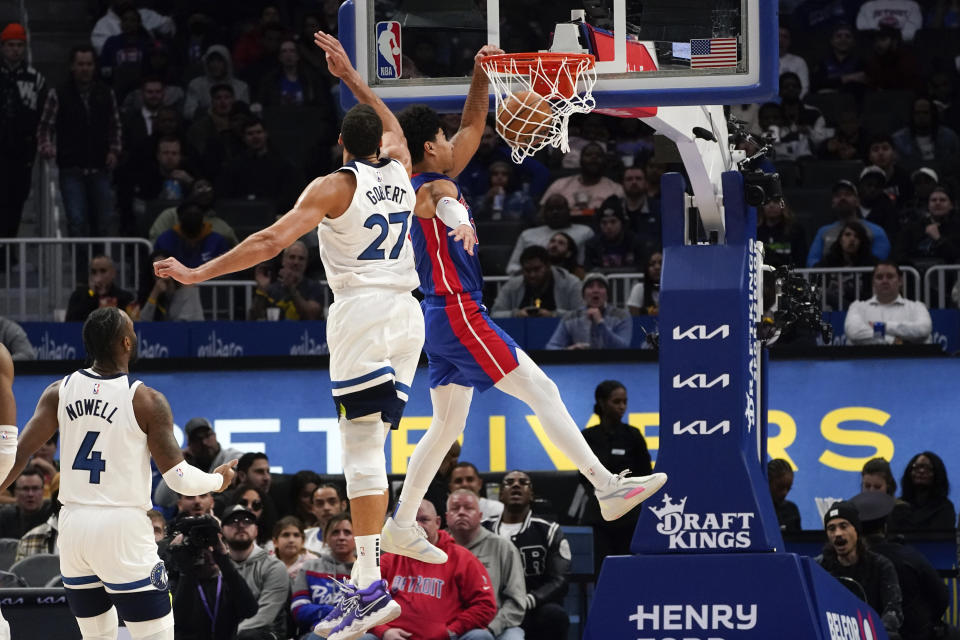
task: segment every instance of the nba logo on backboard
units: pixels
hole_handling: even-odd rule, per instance
[[[386,21],[376,23],[377,57],[377,63],[376,70],[378,79],[398,79],[402,73],[401,64],[401,30],[400,23],[396,21]]]

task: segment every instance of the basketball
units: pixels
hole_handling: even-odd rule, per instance
[[[518,146],[522,147],[529,146],[543,139],[549,134],[550,124],[554,116],[550,103],[541,95],[533,91],[521,91],[508,96],[497,109],[496,122],[497,133],[513,147]]]

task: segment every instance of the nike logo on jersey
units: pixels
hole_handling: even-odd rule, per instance
[[[84,399],[75,401],[74,403],[65,405],[65,409],[68,416],[71,420],[75,420],[79,417],[84,416],[93,416],[102,418],[113,425],[113,418],[118,409],[109,403],[99,399],[86,398]]]
[[[404,204],[406,190],[399,186],[389,185],[378,185],[367,191],[365,195],[370,201],[374,205],[384,200],[390,200],[399,204]]]

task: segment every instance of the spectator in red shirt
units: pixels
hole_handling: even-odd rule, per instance
[[[390,586],[392,595],[402,609],[401,616],[388,624],[375,627],[360,640],[406,640],[410,638],[421,640],[492,640],[493,636],[486,628],[496,615],[496,602],[486,569],[470,551],[458,545],[446,531],[439,531],[440,520],[432,503],[423,499],[417,514],[417,523],[424,528],[429,542],[449,554],[446,564],[429,564],[402,556],[386,553],[381,556],[381,573]]]

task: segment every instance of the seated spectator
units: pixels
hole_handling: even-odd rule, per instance
[[[904,543],[900,537],[888,538],[887,523],[895,507],[895,498],[880,492],[864,492],[850,499],[850,503],[856,507],[860,517],[865,544],[872,551],[888,559],[895,568],[903,600],[902,604],[903,620],[900,630],[901,637],[909,639],[931,640],[947,635],[941,619],[948,606],[949,594],[946,586],[937,571],[923,555],[913,547]]]
[[[939,175],[934,169],[927,167],[921,167],[910,175],[913,191],[912,197],[905,199],[899,212],[898,223],[900,229],[904,228],[917,219],[922,219],[928,215],[929,198],[934,189],[941,185]]]
[[[194,285],[184,285],[168,277],[158,277],[153,274],[152,265],[148,277],[154,283],[146,297],[139,302],[140,311],[138,320],[147,322],[162,321],[204,321],[204,315],[198,287]],[[163,251],[154,251],[151,255],[151,263],[162,260],[169,256]]]
[[[254,616],[241,621],[238,626],[237,640],[258,640],[262,638],[281,637],[285,633],[288,597],[290,590],[290,581],[283,563],[256,544],[258,532],[255,516],[244,506],[238,504],[225,509],[222,519],[223,538],[228,548],[230,558],[258,602],[258,607]]]
[[[248,452],[240,456],[236,469],[236,489],[254,488],[258,493],[264,509],[262,519],[265,529],[259,533],[258,543],[262,545],[267,544],[270,539],[270,532],[278,517],[278,511],[270,492],[272,481],[269,459],[265,453],[257,452]],[[244,495],[249,500],[255,500],[256,496]]]
[[[599,419],[597,424],[583,430],[583,437],[606,469],[629,469],[635,475],[649,475],[652,471],[651,457],[643,434],[640,430],[624,422],[628,404],[627,391],[623,384],[615,380],[603,380],[595,389],[593,410]],[[594,528],[594,558],[597,571],[606,555],[630,554],[629,548],[640,512],[640,507],[614,521],[607,521],[601,517],[597,500],[588,499],[581,521]],[[590,496],[594,493],[584,477],[579,481]]]
[[[188,197],[191,202],[201,206],[204,210],[204,222],[210,224],[213,231],[223,236],[231,247],[239,243],[236,233],[224,218],[219,217],[213,207],[216,198],[211,181],[204,179],[198,179],[193,184]],[[148,236],[149,240],[154,243],[163,232],[173,229],[178,223],[177,207],[173,206],[163,210],[152,223]]]
[[[640,119],[636,118],[616,118],[615,123],[616,132],[613,137],[616,143],[615,150],[620,157],[625,167],[642,166],[654,153],[654,130]]]
[[[782,77],[786,73],[792,73],[797,77],[800,83],[800,98],[806,96],[810,88],[809,69],[806,61],[800,56],[789,52],[792,41],[792,37],[789,27],[782,23],[779,27],[779,70],[778,74]]]
[[[599,233],[586,242],[584,267],[588,271],[607,271],[612,270],[635,271],[640,268],[642,259],[641,248],[634,235],[628,228],[628,221],[621,198],[611,197],[602,204],[597,215]]]
[[[631,315],[635,316],[642,315],[658,315],[660,283],[662,268],[662,252],[656,251],[648,257],[644,273],[644,280],[635,284],[631,289],[627,301],[627,308]]]
[[[799,267],[803,265],[807,252],[806,238],[802,227],[794,223],[793,213],[784,200],[780,199],[771,199],[758,208],[758,220],[757,239],[764,244],[765,249],[764,260],[766,264],[776,267],[781,266]]]
[[[844,110],[839,114],[837,125],[832,136],[828,138],[819,150],[819,157],[834,160],[857,160],[867,155],[867,135],[861,124],[859,113],[852,110]]]
[[[55,492],[51,499],[51,513],[46,521],[30,529],[21,537],[16,549],[14,562],[18,562],[28,556],[40,554],[48,554],[59,555],[59,549],[57,544],[58,536],[58,520],[61,504],[58,500],[58,492]]]
[[[102,51],[106,41],[109,37],[122,33],[122,24],[119,10],[125,5],[129,4],[129,0],[111,0],[110,5],[105,14],[96,22],[91,35],[92,44],[98,54]],[[139,9],[140,18],[142,26],[155,37],[169,37],[174,35],[176,28],[173,20],[150,9]]]
[[[140,87],[130,92],[123,101],[120,107],[122,113],[130,117],[141,115],[142,119],[136,126],[140,132],[145,126],[152,134],[152,122],[148,122],[146,118],[155,119],[159,107],[163,106],[175,109],[178,114],[181,112],[185,94],[181,87],[167,83],[161,76],[150,74],[146,74],[142,77]],[[124,150],[129,150],[127,124],[124,120],[123,129],[124,141],[123,146]],[[143,108],[147,106],[147,112],[142,112]],[[137,139],[136,135],[131,139]]]
[[[937,531],[953,530],[957,521],[955,510],[949,496],[950,487],[946,469],[942,459],[933,452],[926,451],[913,455],[907,464],[901,479],[901,499],[909,505],[909,510],[900,511],[896,522],[891,522],[891,529],[900,532]]]
[[[308,253],[304,242],[296,241],[282,252],[282,266],[274,277],[270,264],[264,263],[255,268],[255,279],[257,283],[253,305],[249,314],[251,320],[266,320],[268,307],[278,307],[282,312],[282,317],[288,320],[318,320],[323,318],[324,287],[317,282],[305,277],[308,258]]]
[[[15,322],[0,315],[0,344],[4,345],[10,353],[11,357],[14,361],[33,360],[37,359],[36,352],[23,328]]]
[[[551,266],[562,268],[581,279],[585,273],[584,267],[577,262],[577,244],[567,233],[561,232],[556,232],[551,237],[547,245],[547,249],[550,259]]]
[[[356,557],[356,548],[350,513],[341,512],[330,517],[325,523],[323,537],[330,545],[318,557],[308,554],[293,583],[291,599],[291,612],[297,627],[297,637],[303,640],[314,639],[313,628],[330,613],[345,594],[343,586],[349,579]]]
[[[47,521],[53,510],[51,503],[43,499],[44,487],[44,480],[42,472],[35,466],[30,465],[25,468],[17,478],[14,484],[15,503],[0,507],[0,538],[21,538],[26,532]]]
[[[917,88],[921,77],[920,66],[912,48],[904,45],[900,30],[884,25],[874,32],[871,55],[865,61],[864,69],[868,86],[873,89],[890,90],[913,90]]]
[[[624,169],[623,182],[624,196],[623,205],[628,221],[629,229],[635,233],[642,252],[646,254],[660,246],[662,235],[659,199],[649,196],[647,190],[646,170],[638,165]]]
[[[225,237],[214,231],[212,225],[204,219],[204,209],[200,204],[187,200],[177,207],[178,223],[174,228],[166,231],[159,235],[155,243],[155,249],[175,258],[187,267],[194,268],[228,251],[231,247]]]
[[[807,267],[812,267],[822,260],[839,237],[846,223],[853,221],[859,221],[864,227],[870,240],[871,251],[878,260],[885,260],[890,252],[890,242],[884,230],[877,225],[860,218],[860,202],[857,187],[848,180],[839,180],[833,185],[831,203],[832,214],[837,218],[837,222],[820,227],[811,245],[807,258]]]
[[[960,104],[957,99],[954,76],[945,70],[937,70],[929,77],[927,92],[937,109],[939,116],[939,122],[951,128],[956,132],[960,132]]]
[[[232,147],[231,130],[231,122],[230,117],[236,103],[233,86],[228,83],[219,83],[210,87],[210,105],[203,111],[198,110],[192,123],[187,133],[187,139],[204,160],[213,156],[216,146]],[[219,160],[223,160],[219,156],[224,154],[224,149],[217,154]]]
[[[892,497],[894,496],[897,488],[897,483],[892,473],[889,462],[882,457],[869,459],[864,465],[861,472],[861,492],[874,491],[882,492]],[[910,505],[901,499],[896,499],[894,509],[888,521],[888,530],[894,533],[896,523],[904,522],[909,519]]]
[[[912,42],[917,31],[923,27],[923,19],[920,7],[915,0],[868,0],[861,5],[858,13],[856,23],[857,29],[861,31],[874,31],[884,27],[895,29],[899,32],[905,42]]]
[[[858,186],[858,191],[860,202],[860,216],[883,228],[889,237],[894,237],[899,230],[897,225],[898,218],[893,198],[885,192],[886,174],[879,166],[868,166],[861,171]]]
[[[295,200],[297,191],[303,186],[301,173],[282,156],[268,147],[268,133],[260,119],[250,118],[244,126],[244,153],[229,160],[223,168],[218,180],[217,192],[222,198],[265,199],[276,201],[279,208],[285,211]],[[265,226],[271,220],[264,220]]]
[[[606,155],[602,146],[592,141],[583,148],[580,159],[580,173],[572,176],[560,178],[553,182],[542,197],[540,204],[544,205],[551,196],[560,194],[564,197],[573,216],[592,216],[597,208],[610,196],[624,197],[623,186],[604,176],[606,168]]]
[[[506,473],[501,484],[500,498],[504,506],[502,514],[483,523],[491,531],[508,539],[520,550],[523,561],[527,596],[526,611],[522,625],[526,636],[532,640],[551,640],[568,637],[569,617],[563,605],[571,559],[569,544],[558,524],[532,515],[534,492],[532,481],[528,474],[516,470]]]
[[[187,421],[183,429],[187,444],[182,450],[185,460],[205,472],[211,472],[219,466],[235,459],[239,459],[243,453],[231,448],[223,448],[218,442],[216,433],[210,421],[202,417],[193,417]],[[166,507],[173,507],[178,502],[178,494],[167,487],[166,483],[161,480],[154,490],[153,500],[154,504]]]
[[[503,509],[503,502],[491,500],[485,497],[485,486],[477,468],[472,463],[465,461],[459,461],[454,467],[450,477],[449,488],[451,493],[458,489],[469,489],[478,495],[482,521],[499,516]]]
[[[139,11],[131,2],[117,7],[121,22],[121,33],[111,36],[106,40],[100,53],[100,73],[104,80],[113,87],[118,103],[122,103],[127,94],[139,85],[147,59],[156,44],[142,25]]]
[[[813,89],[818,92],[827,91],[848,91],[859,97],[863,94],[867,78],[865,73],[863,60],[856,54],[856,40],[852,29],[848,23],[838,23],[833,29],[830,39],[830,52],[815,65],[812,81]]]
[[[882,623],[888,633],[897,633],[902,623],[902,596],[896,572],[893,565],[886,557],[868,550],[864,541],[858,511],[851,502],[841,501],[830,506],[825,515],[824,522],[827,538],[827,543],[822,554],[815,559],[826,571],[835,577],[852,580],[864,590],[867,602],[881,617]]]
[[[867,159],[869,165],[877,166],[883,170],[886,176],[884,190],[895,202],[899,206],[913,196],[913,186],[908,172],[899,164],[892,138],[889,134],[883,133],[872,136],[869,144]]]
[[[844,332],[848,343],[855,345],[878,344],[928,343],[931,339],[932,324],[928,309],[920,302],[905,299],[901,294],[902,280],[898,264],[890,261],[879,261],[874,268],[872,277],[873,295],[870,299],[851,304],[844,322]]]
[[[322,480],[316,472],[308,470],[302,470],[295,473],[291,479],[289,494],[289,508],[293,510],[287,515],[292,515],[302,522],[304,527],[316,525],[316,516],[313,503],[313,496],[317,488],[322,484]]]
[[[273,549],[270,553],[282,562],[286,568],[291,582],[295,580],[307,559],[314,556],[304,548],[304,532],[303,523],[293,515],[282,518],[274,525],[272,541]]]
[[[960,258],[960,219],[953,205],[952,199],[944,188],[938,186],[929,194],[926,214],[906,224],[898,239],[898,255],[901,261],[913,264],[922,269],[935,264],[955,264]]]
[[[520,256],[523,274],[514,276],[502,286],[491,310],[492,317],[552,317],[578,307],[582,305],[581,282],[577,277],[562,269],[551,265],[549,254],[544,247],[536,245],[525,248]]]
[[[496,132],[492,125],[487,124],[475,153],[457,179],[463,193],[468,202],[478,203],[490,187],[489,170],[496,161],[509,162],[517,182],[527,185],[530,197],[537,199],[544,193],[550,181],[550,172],[542,163],[531,157],[526,157],[520,165],[514,165],[511,161],[510,150]],[[309,42],[312,49],[320,49],[314,46],[312,34]]]
[[[451,638],[466,640],[484,640],[498,635],[497,604],[486,569],[472,553],[456,543],[449,533],[439,530],[441,521],[430,501],[423,500],[417,513],[417,523],[424,529],[428,541],[448,554],[448,561],[443,564],[429,564],[403,556],[386,553],[381,557],[381,572],[402,612],[399,617],[385,625],[375,627],[360,640],[416,638],[426,640],[447,640]],[[509,637],[505,632],[499,637]]]
[[[466,489],[458,489],[448,497],[446,515],[447,526],[456,543],[464,547],[476,557],[487,571],[491,587],[496,599],[496,615],[487,625],[487,629],[496,640],[512,640],[522,638],[523,633],[520,627],[523,621],[527,602],[522,558],[519,551],[511,541],[497,535],[482,527],[478,499],[474,493]]]
[[[347,511],[348,504],[344,490],[339,484],[325,483],[316,488],[312,497],[312,503],[316,521],[316,526],[309,528],[305,530],[305,548],[318,556],[329,552],[329,548],[324,541],[324,530],[328,522],[333,516]]]
[[[909,126],[896,131],[893,135],[893,143],[899,158],[905,166],[911,169],[932,163],[942,167],[954,167],[960,158],[960,140],[955,130],[939,123],[939,112],[930,99],[926,97],[919,97],[914,101]]]
[[[473,209],[476,218],[483,220],[517,220],[529,223],[533,221],[537,212],[537,207],[529,192],[529,187],[513,184],[513,169],[509,161],[496,160],[489,166],[489,188]]]
[[[91,312],[101,307],[116,307],[126,310],[135,300],[134,294],[119,288],[115,285],[116,271],[113,260],[109,257],[104,255],[97,255],[90,261],[90,276],[87,286],[80,286],[72,293],[68,303],[65,319],[69,322],[83,322]]]
[[[291,37],[285,37],[280,41],[277,65],[260,81],[258,100],[264,107],[283,105],[290,106],[322,106],[328,113],[328,117],[333,118],[333,107],[331,103],[330,92],[323,77],[315,73],[306,65],[301,63],[296,41]]]
[[[861,221],[851,221],[845,223],[838,238],[829,249],[826,256],[814,266],[818,268],[840,268],[873,266],[878,262],[871,252],[871,241]],[[841,273],[837,274],[825,274],[822,281],[825,285],[827,304],[834,310],[847,309],[853,301],[866,298],[871,286],[871,276],[867,274]]]
[[[797,74],[787,71],[780,76],[779,83],[783,121],[781,128],[781,142],[788,142],[794,138],[799,141],[807,139],[806,145],[810,152],[815,152],[833,133],[833,129],[827,127],[826,121],[821,111],[817,108],[803,102],[801,97],[802,89],[801,81]]]
[[[137,235],[141,235],[143,230],[148,229],[152,221],[145,219],[146,203],[155,200],[163,200],[173,202],[183,202],[196,179],[197,171],[188,165],[182,151],[182,142],[173,136],[157,139],[154,156],[150,161],[142,165],[137,165],[131,162],[126,169],[129,174],[118,188],[118,202],[124,224],[137,231]]]
[[[761,105],[759,112],[759,120],[762,133],[771,135],[774,140],[774,149],[775,157],[782,160],[795,160],[813,155],[813,149],[809,136],[798,130],[792,130],[788,124],[782,106],[776,103],[771,102]],[[775,171],[775,167],[770,163],[769,167],[760,166],[765,172],[769,169]],[[748,149],[749,143],[745,143],[744,148]]]
[[[580,309],[568,312],[562,319],[546,346],[548,350],[618,349],[629,348],[632,337],[632,319],[627,311],[608,304],[609,284],[604,274],[594,272],[585,276],[582,289],[583,305]]]
[[[789,461],[782,459],[773,459],[767,463],[767,476],[770,492],[781,532],[798,532],[802,530],[800,513],[796,504],[786,499],[792,487],[794,478],[794,473]]]
[[[521,233],[517,240],[507,266],[507,273],[513,276],[521,272],[521,263],[520,258],[523,251],[531,246],[539,246],[546,247],[551,237],[557,232],[563,232],[569,235],[580,249],[577,259],[582,265],[585,255],[585,244],[595,234],[589,226],[582,224],[571,223],[570,210],[564,197],[560,195],[554,195],[545,199],[541,206],[541,214],[544,224],[526,230]]]
[[[204,69],[204,74],[193,79],[188,83],[184,107],[184,115],[189,120],[193,120],[198,113],[202,113],[211,106],[211,88],[216,85],[223,84],[231,84],[236,99],[246,103],[250,103],[250,96],[248,84],[233,76],[232,64],[229,53],[225,46],[218,44],[214,44],[209,47],[203,57]]]

